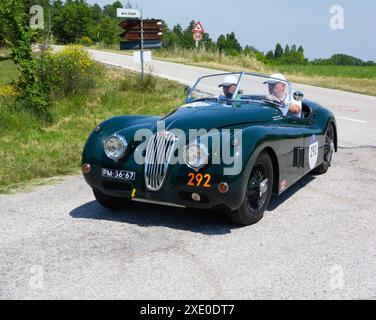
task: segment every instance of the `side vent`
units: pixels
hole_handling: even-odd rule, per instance
[[[304,168],[304,148],[302,147],[296,147],[295,149],[294,147],[294,152],[293,167],[302,168]]]

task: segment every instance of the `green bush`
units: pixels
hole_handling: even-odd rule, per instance
[[[80,40],[80,44],[84,46],[89,46],[93,45],[93,41],[87,36],[82,36]]]
[[[40,61],[38,70],[46,86],[50,88],[52,93],[60,96],[79,92],[80,93],[85,93],[97,85],[96,79],[99,78],[103,71],[103,66],[94,62],[87,51],[80,46],[72,45],[63,48],[62,50],[55,54],[49,52],[44,55]]]

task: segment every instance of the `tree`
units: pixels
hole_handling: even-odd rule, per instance
[[[228,50],[231,50],[237,52],[241,52],[242,50],[242,48],[239,42],[236,37],[234,32],[230,32],[232,33],[226,35],[226,38]]]
[[[329,59],[334,63],[332,64],[338,65],[357,66],[361,66],[364,64],[363,60],[360,59],[349,55],[343,54],[335,54]]]
[[[272,61],[274,58],[274,52],[271,50],[267,52],[266,57],[267,60]]]
[[[281,58],[283,54],[283,50],[282,46],[278,43],[277,43],[274,54],[274,57],[277,59]]]
[[[119,8],[123,8],[123,6],[120,1],[113,2],[115,3],[109,5],[105,5],[103,8],[103,14],[106,15],[111,18],[116,18],[117,16],[117,9]]]
[[[37,115],[49,118],[48,109],[50,106],[49,91],[49,87],[44,84],[38,73],[38,69],[37,61],[31,49],[31,44],[38,34],[29,27],[27,16],[27,11],[23,0],[2,0],[0,7],[0,21],[2,21],[3,27],[7,27],[6,39],[10,46],[11,52],[11,57],[14,63],[18,65],[19,70],[19,74],[16,85],[20,94],[16,99],[26,108],[30,110]]]
[[[217,42],[217,46],[218,48],[222,53],[225,49],[226,51],[227,46],[226,37],[222,34],[218,37]]]
[[[118,31],[116,22],[109,17],[105,16],[101,19],[98,31],[99,35],[99,41],[101,41],[106,45],[110,45],[116,43],[118,39]]]
[[[59,42],[66,43],[77,43],[82,36],[87,36],[92,39],[96,37],[96,28],[92,17],[92,13],[91,9],[88,5],[84,0],[67,0],[64,5],[60,9],[60,11],[54,19],[54,29],[55,35]]]
[[[94,4],[91,8],[91,15],[94,22],[97,23],[101,20],[102,16],[102,9],[98,4]]]
[[[237,39],[234,32],[230,32],[232,33],[225,35],[227,36],[222,35],[221,34],[217,40],[217,46],[220,51],[223,52],[227,54],[237,54],[241,52],[242,48]]]
[[[259,53],[261,52],[256,48],[254,46],[246,45],[243,51],[244,54],[247,55]]]
[[[202,43],[205,48],[212,51],[216,49],[217,47],[216,45],[210,36],[209,33],[204,33]]]
[[[192,30],[196,24],[196,23],[193,19],[189,24],[186,29],[184,29],[181,40],[181,46],[186,49],[191,49],[195,48],[195,42],[193,39],[192,34]]]
[[[289,45],[286,45],[284,52],[285,54],[289,54],[290,53],[290,49]]]
[[[5,28],[5,24],[2,18],[0,21],[0,48],[4,46],[5,46],[5,32],[6,34]]]
[[[182,36],[183,32],[182,26],[179,24],[178,24],[174,26],[172,31],[177,35],[180,36]]]

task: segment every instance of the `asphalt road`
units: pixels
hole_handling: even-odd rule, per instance
[[[315,100],[332,109],[338,119],[340,151],[335,156],[333,166],[327,175],[317,177],[307,176],[282,196],[273,200],[263,220],[256,225],[239,229],[217,213],[142,204],[135,204],[126,211],[115,213],[102,208],[95,202],[91,191],[80,176],[68,177],[59,183],[35,188],[32,192],[13,195],[0,195],[0,299],[78,299],[117,298],[130,299],[256,299],[262,298],[303,299],[376,299],[376,219],[374,207],[376,195],[376,98],[332,90],[297,85],[309,99]],[[154,72],[165,77],[191,84],[198,75],[211,73],[211,70],[162,62],[153,62]],[[91,51],[95,59],[132,68],[137,67],[130,57],[115,54]]]

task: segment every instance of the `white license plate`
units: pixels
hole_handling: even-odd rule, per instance
[[[134,181],[136,176],[136,173],[131,171],[120,170],[106,169],[102,169],[102,177],[115,179],[119,180],[130,181]]]

